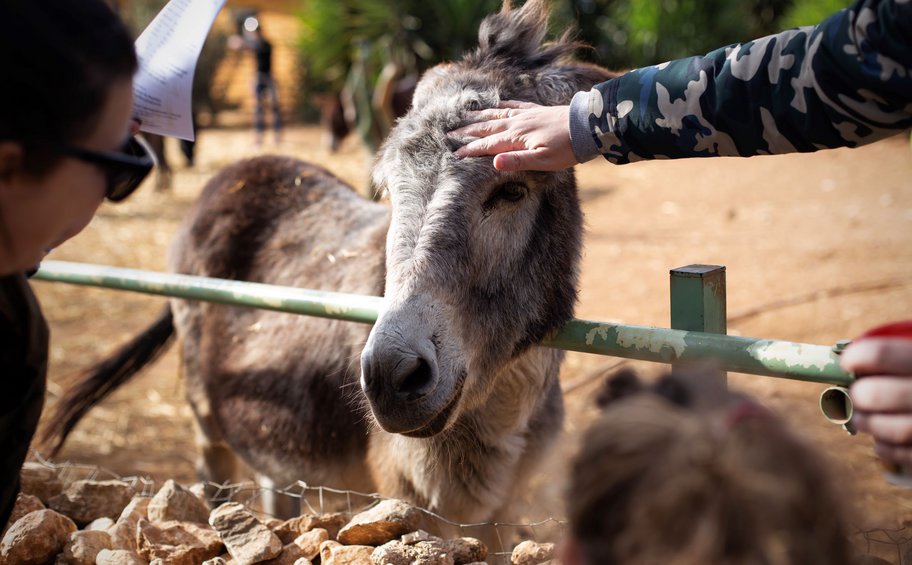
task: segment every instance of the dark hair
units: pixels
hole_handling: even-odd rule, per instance
[[[50,144],[71,142],[90,135],[96,126],[112,83],[131,77],[137,68],[137,60],[130,33],[120,19],[103,0],[3,0],[0,4],[0,20],[4,26],[0,40],[0,139],[21,141],[25,147],[25,166],[29,172],[38,173],[53,166],[57,157],[45,148]]]
[[[627,373],[600,395],[605,411],[586,433],[572,467],[567,503],[571,532],[589,565],[673,564],[756,565],[848,565],[851,556],[844,508],[818,451],[790,431],[780,419],[750,399],[667,376],[651,388]]]

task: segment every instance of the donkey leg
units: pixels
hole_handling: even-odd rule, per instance
[[[197,461],[197,472],[200,479],[206,481],[221,484],[226,483],[234,479],[237,468],[237,458],[227,444],[220,442],[213,442],[197,425],[197,444],[200,448],[200,455]]]
[[[223,501],[216,500],[226,495],[218,486],[228,484],[235,479],[238,463],[238,458],[228,445],[210,433],[212,426],[201,420],[198,414],[195,420],[196,442],[200,450],[196,465],[197,474],[200,480],[205,483],[205,492],[207,499],[211,501],[214,507]]]
[[[510,565],[511,561],[511,554],[515,540],[515,527],[499,524],[496,525],[492,523],[472,532],[470,536],[475,537],[484,543],[488,550],[488,555],[485,561],[491,565]]]
[[[217,485],[223,485],[235,480],[239,460],[230,447],[225,441],[212,413],[211,404],[203,389],[198,367],[186,364],[186,358],[194,359],[182,350],[180,367],[186,388],[186,397],[194,414],[194,425],[195,437],[199,452],[196,464],[197,477],[205,483],[206,498],[216,505],[221,502],[215,499],[225,495]],[[186,342],[183,347],[189,347]]]
[[[286,520],[300,515],[301,511],[300,499],[292,495],[281,492],[281,489],[289,485],[276,483],[273,479],[261,474],[256,474],[256,480],[261,490],[261,502],[263,511],[267,514],[279,519]]]

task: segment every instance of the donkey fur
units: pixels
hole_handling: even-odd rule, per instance
[[[566,37],[543,46],[548,14],[543,1],[531,0],[517,10],[507,5],[481,25],[479,47],[462,60],[430,69],[417,86],[412,109],[399,121],[379,153],[372,173],[374,188],[388,194],[392,207],[363,200],[329,172],[292,158],[269,156],[238,162],[211,179],[170,248],[169,266],[175,272],[335,291],[386,296],[385,307],[373,330],[360,324],[175,299],[156,324],[159,329],[173,327],[180,341],[183,374],[200,433],[202,478],[218,483],[232,479],[235,455],[273,484],[284,485],[298,480],[404,498],[458,522],[509,520],[511,504],[525,488],[527,476],[561,428],[563,411],[558,375],[563,353],[536,344],[573,316],[581,241],[582,220],[573,173],[504,173],[494,170],[490,158],[455,159],[452,150],[469,140],[450,138],[448,132],[466,122],[466,111],[492,107],[507,99],[566,105],[574,93],[611,77],[606,70],[571,59],[577,46]],[[110,361],[125,375],[139,369],[118,362],[135,354],[144,337],[139,336]],[[62,405],[78,417],[90,403],[84,387],[81,399],[68,398]],[[421,369],[401,376],[403,362]],[[157,332],[157,348],[170,332]],[[109,378],[96,372],[93,383]]]

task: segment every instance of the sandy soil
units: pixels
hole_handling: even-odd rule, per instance
[[[587,224],[578,318],[668,326],[668,269],[697,262],[727,266],[729,329],[734,334],[824,344],[851,337],[876,324],[912,316],[912,154],[907,139],[900,137],[857,150],[839,150],[810,155],[641,163],[617,168],[598,161],[577,167]],[[184,169],[174,146],[168,148],[176,167],[174,191],[156,194],[150,182],[134,199],[120,206],[105,206],[84,233],[52,254],[52,258],[160,270],[164,268],[164,252],[183,213],[212,173],[238,157],[263,152],[289,153],[319,163],[357,186],[365,185],[370,159],[352,138],[334,155],[322,150],[315,128],[291,128],[280,145],[254,149],[250,132],[242,129],[202,131],[196,168]],[[194,482],[194,447],[190,411],[183,399],[174,347],[161,361],[109,398],[80,425],[60,458],[104,467],[120,474]],[[778,412],[829,456],[855,512],[852,520],[871,551],[899,563],[899,553],[912,531],[912,491],[886,485],[868,437],[848,435],[819,416],[816,399],[824,386],[731,373],[730,386],[754,394]],[[35,284],[53,330],[49,404],[53,404],[66,375],[89,365],[150,322],[164,301],[155,297],[40,282]],[[564,383],[583,383],[567,395],[570,438],[591,418],[590,396],[601,378],[619,360],[583,354],[569,354],[562,373]],[[566,448],[548,462],[531,501],[530,518],[560,516],[561,467],[567,456]],[[652,375],[664,368],[644,363],[628,364]]]

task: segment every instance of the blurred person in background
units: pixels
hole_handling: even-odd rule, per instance
[[[243,21],[243,35],[229,38],[228,46],[232,49],[246,48],[255,56],[256,72],[254,83],[255,109],[254,116],[254,125],[256,133],[255,143],[261,146],[266,129],[266,109],[268,105],[272,115],[272,122],[276,143],[281,142],[282,125],[281,112],[278,100],[277,86],[272,71],[272,45],[264,35],[260,21],[256,17],[250,16]]]
[[[0,5],[0,21],[11,22],[0,36],[0,70],[3,74],[3,86],[0,90],[0,531],[8,523],[19,489],[19,474],[40,417],[45,397],[48,350],[48,328],[25,274],[34,270],[47,252],[80,232],[89,222],[103,200],[121,201],[130,195],[154,165],[145,147],[131,136],[136,125],[131,119],[133,110],[132,77],[138,65],[129,31],[103,0],[4,0]]]

